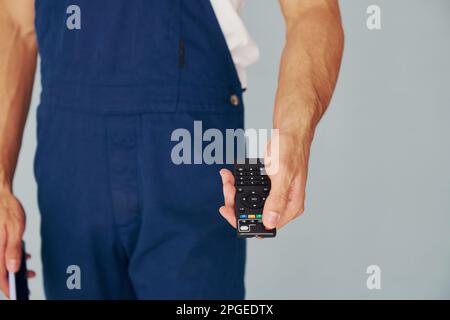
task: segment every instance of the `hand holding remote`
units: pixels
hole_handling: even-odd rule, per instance
[[[270,229],[275,228],[279,229],[302,214],[304,210],[305,191],[310,147],[312,139],[309,135],[280,133],[276,139],[272,139],[268,144],[266,157],[264,162],[272,167],[266,170],[271,182],[271,189],[264,206],[262,219],[264,226]],[[233,227],[237,228],[237,220],[235,214],[235,198],[236,194],[235,179],[233,173],[225,168],[220,171],[222,179],[225,204],[219,210],[222,215]],[[270,152],[275,152],[278,154],[270,154]]]
[[[22,206],[9,188],[4,188],[0,190],[0,289],[9,298],[8,272],[19,272],[22,252],[22,240],[25,224],[25,214]]]

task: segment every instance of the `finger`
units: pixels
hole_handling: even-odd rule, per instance
[[[222,178],[222,182],[225,183],[230,183],[234,185],[235,182],[233,173],[230,170],[226,169],[221,169],[220,172],[220,174]]]
[[[235,199],[236,189],[234,185],[234,178],[232,174],[229,170],[223,169],[221,172],[223,186],[223,190],[224,200],[225,206],[234,208],[235,203]]]
[[[36,277],[36,272],[32,270],[28,270],[26,274],[27,279],[31,279]]]
[[[230,223],[230,225],[236,228],[237,222],[236,224],[236,219],[235,215],[234,210],[232,207],[222,206],[219,210],[219,211],[224,218]]]
[[[271,182],[271,190],[265,204],[263,212],[263,224],[268,228],[272,229],[276,227],[280,221],[281,217],[285,210],[289,199],[289,193],[291,184],[293,179],[293,175],[287,167],[281,167],[279,169],[277,175],[270,176]]]
[[[22,253],[22,235],[23,231],[19,226],[15,226],[11,224],[7,226],[7,238],[5,256],[7,271],[15,273],[19,271]]]
[[[288,198],[289,198],[285,211],[280,220],[277,228],[281,228],[289,222],[297,218],[303,213],[304,209],[305,190],[305,186],[300,175],[294,179],[291,185],[290,193]]]
[[[6,229],[3,225],[0,230],[0,290],[9,298],[8,274],[6,269],[5,260],[6,238]]]
[[[223,190],[224,200],[225,206],[232,208],[234,208],[235,204],[235,198],[236,190],[234,186],[229,183],[223,185]]]

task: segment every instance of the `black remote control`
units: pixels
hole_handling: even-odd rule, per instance
[[[276,233],[276,229],[269,229],[264,226],[262,222],[262,211],[267,197],[270,191],[270,180],[265,171],[263,163],[258,159],[246,159],[244,164],[235,163],[234,167],[234,171],[236,191],[235,204],[237,227],[237,236],[241,238],[260,237],[264,238],[271,237],[275,237]]]
[[[17,300],[29,300],[29,292],[27,274],[26,253],[25,244],[23,241],[22,246],[22,258],[20,268],[18,272],[15,276],[16,280],[16,284]]]

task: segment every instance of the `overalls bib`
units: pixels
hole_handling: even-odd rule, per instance
[[[175,143],[171,138],[173,131],[179,128],[187,129],[194,140],[194,121],[202,121],[203,131],[213,127],[222,131],[243,128],[242,89],[227,45],[209,0],[36,0],[36,26],[41,63],[42,94],[38,112],[38,148],[36,154],[35,169],[41,218],[42,254],[46,297],[50,299],[243,299],[244,293],[245,241],[236,238],[235,232],[217,212],[223,201],[219,171],[225,165],[187,164],[176,165],[172,160],[171,153]],[[198,149],[192,149],[192,158],[200,156]],[[70,23],[78,19],[75,29]]]

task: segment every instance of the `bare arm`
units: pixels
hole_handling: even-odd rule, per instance
[[[338,2],[337,0],[279,0],[286,24],[286,41],[281,60],[278,87],[273,118],[273,127],[279,130],[279,135],[269,143],[268,151],[274,150],[277,154],[270,154],[270,158],[276,162],[276,173],[270,174],[272,188],[263,210],[263,223],[270,228],[283,226],[303,213],[310,148],[316,127],[327,108],[334,90],[338,76],[342,57],[344,39]],[[235,227],[236,223],[234,216],[234,179],[231,173],[226,170],[221,171],[224,186],[225,206],[219,209],[223,216]],[[266,166],[269,161],[266,155]]]
[[[12,192],[12,182],[20,148],[24,126],[29,108],[37,58],[37,48],[34,27],[34,1],[26,0],[0,0],[0,289],[8,295],[6,269],[13,272],[17,271],[20,263],[21,255],[21,241],[24,229],[24,215],[22,207]]]
[[[317,124],[327,108],[336,84],[342,57],[344,36],[342,28],[338,0],[279,0],[286,23],[286,42],[282,57],[279,76],[279,85],[277,93],[273,123],[275,128],[285,131],[302,131],[306,134],[312,134]]]
[[[281,227],[302,214],[304,209],[305,192],[310,148],[316,127],[327,108],[331,99],[338,77],[342,56],[344,39],[338,2],[337,0],[280,0],[281,7],[286,23],[286,42],[281,61],[277,94],[273,119],[273,127],[279,130],[279,153],[277,157],[279,161],[279,170],[271,179],[273,184],[272,191],[267,200],[264,210],[267,219],[266,223],[271,226]]]

